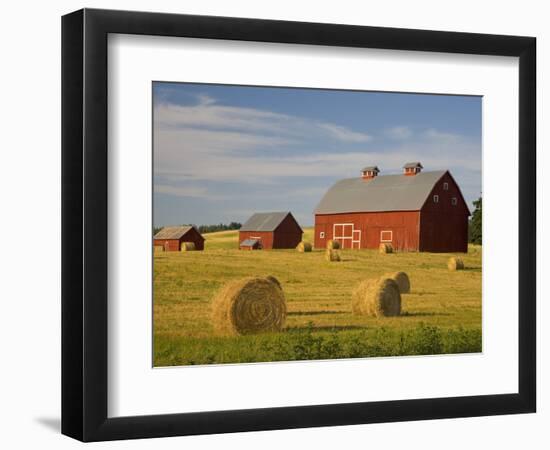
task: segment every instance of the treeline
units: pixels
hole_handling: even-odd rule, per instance
[[[225,224],[221,223],[212,225],[201,225],[197,226],[194,224],[183,224],[180,226],[194,226],[198,229],[200,233],[208,233],[220,231],[236,230],[241,228],[242,224],[238,222],[230,222],[229,224]],[[163,227],[153,227],[153,235],[159,232]]]
[[[469,230],[468,228],[469,236],[469,242],[475,244],[482,245],[482,198],[480,197],[479,199],[473,202],[475,209],[469,222]]]

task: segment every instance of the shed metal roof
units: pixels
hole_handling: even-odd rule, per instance
[[[241,247],[253,247],[260,242],[259,241],[258,239],[244,239],[240,244]]]
[[[437,181],[444,175],[447,171],[433,171],[429,172],[421,172],[414,176],[396,175],[390,175],[378,176],[367,182],[358,177],[340,180],[329,189],[315,209],[315,214],[329,214],[359,212],[408,211],[415,211],[420,210]]]
[[[277,212],[255,213],[244,223],[240,229],[240,231],[251,231],[270,232],[275,230],[288,215],[292,216],[290,212],[286,211],[287,212]]]
[[[190,226],[173,226],[171,227],[165,227],[161,229],[158,233],[154,235],[154,239],[179,239],[185,235],[189,231],[194,227]]]

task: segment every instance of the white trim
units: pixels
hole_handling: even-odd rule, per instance
[[[439,203],[439,195],[435,194],[433,196],[433,202],[435,203]]]
[[[353,249],[355,244],[357,244],[357,248],[361,248],[361,230],[359,229],[356,230],[353,223],[334,223],[333,226],[333,240],[337,241],[341,244],[341,248],[344,249],[346,248],[346,240],[350,242],[348,248]],[[347,236],[345,233],[345,226],[351,226],[351,236]],[[336,233],[336,227],[341,225],[342,229],[342,235],[338,236]],[[359,240],[354,239],[354,233],[359,231]]]
[[[393,231],[391,230],[381,230],[380,233],[380,242],[392,242],[393,240]],[[385,239],[387,240],[382,239],[382,234],[385,233],[390,233],[390,237],[391,236],[389,240]]]
[[[319,236],[320,239],[324,239],[325,237],[325,233],[324,231],[320,231]]]
[[[444,182],[443,185],[443,190],[447,191],[449,188],[449,184],[448,182]]]
[[[361,247],[361,230],[359,229],[353,229],[352,231],[352,249],[357,248],[355,249],[360,249]],[[358,233],[359,236],[358,239],[353,239],[353,238],[356,233]],[[354,244],[357,244],[357,247],[354,247]]]
[[[459,203],[458,202],[457,197],[452,197],[451,202],[452,205],[455,206]]]

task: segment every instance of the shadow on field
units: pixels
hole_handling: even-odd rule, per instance
[[[401,316],[414,317],[423,317],[444,316],[448,316],[452,315],[450,313],[446,313],[438,312],[439,313],[433,312],[411,312],[405,311],[400,313]]]
[[[347,325],[349,326],[315,326],[311,327],[307,326],[299,327],[293,327],[287,328],[287,332],[317,331],[332,331],[357,330],[366,330],[368,326]]]
[[[300,311],[288,312],[287,315],[290,316],[300,316],[319,315],[342,314],[346,314],[350,312],[349,311],[339,310],[326,310],[322,311]]]

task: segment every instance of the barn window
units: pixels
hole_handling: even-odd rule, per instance
[[[439,201],[439,197],[438,195],[434,195],[433,197],[433,201],[434,203],[438,203]]]
[[[451,202],[453,206],[457,205],[457,199],[456,197],[452,197]]]
[[[444,182],[443,185],[443,190],[447,191],[449,187],[449,184],[446,182]]]
[[[323,231],[321,231],[319,235],[319,236],[321,239],[325,238],[325,232]]]
[[[380,242],[392,242],[393,232],[390,230],[380,231]]]

